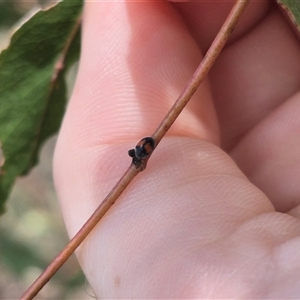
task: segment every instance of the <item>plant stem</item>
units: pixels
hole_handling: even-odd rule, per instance
[[[176,119],[187,104],[214,63],[228,39],[236,24],[250,0],[237,0],[225,22],[202,61],[184,90],[155,131],[152,136],[154,139],[157,146]],[[20,298],[22,300],[26,300],[33,299],[42,288],[65,262],[93,229],[118,198],[125,189],[140,171],[134,164],[131,164],[127,170],[96,210],[74,237],[70,241],[67,245],[49,265],[44,271]],[[149,157],[145,158],[146,163]]]

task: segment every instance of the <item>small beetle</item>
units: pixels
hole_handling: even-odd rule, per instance
[[[142,171],[146,167],[146,163],[145,158],[146,158],[151,155],[155,147],[155,142],[153,138],[151,137],[145,137],[139,141],[135,148],[128,151],[128,155],[133,158],[132,159],[132,163],[138,168]]]

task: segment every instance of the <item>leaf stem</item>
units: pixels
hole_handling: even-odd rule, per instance
[[[61,72],[64,70],[66,57],[73,41],[76,35],[80,29],[82,22],[82,17],[80,14],[80,16],[77,20],[63,48],[59,57],[56,62],[54,72],[51,79],[51,89],[53,89],[58,78]]]
[[[184,90],[155,131],[152,136],[157,146],[158,144],[187,104],[214,63],[228,39],[236,24],[250,0],[237,0],[226,20],[196,71]],[[141,170],[132,163],[111,191],[83,226],[62,251],[57,256],[21,297],[20,300],[26,300],[33,299],[42,288],[65,262],[93,229],[130,183]],[[149,157],[144,158],[145,166]]]

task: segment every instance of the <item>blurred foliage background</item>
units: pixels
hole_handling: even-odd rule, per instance
[[[52,174],[52,159],[56,140],[54,136],[44,146],[41,153],[39,165],[26,177],[18,179],[8,202],[5,215],[0,216],[0,299],[18,299],[22,294],[66,244],[68,240],[53,183]],[[92,292],[89,287],[74,255],[50,281],[35,299],[91,299]],[[0,1],[0,52],[8,45],[10,37],[16,27],[24,18],[37,10],[53,4],[53,0],[20,0],[16,1]],[[70,90],[76,74],[76,67],[71,70],[69,76]]]

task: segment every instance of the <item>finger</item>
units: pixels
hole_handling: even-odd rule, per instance
[[[217,34],[233,6],[236,1],[215,1],[211,2],[207,1],[190,1],[186,2],[179,2],[175,4],[176,7],[183,18],[195,40],[204,53],[206,52]],[[263,19],[270,9],[270,1],[250,1],[245,11],[229,39],[227,46],[233,43],[243,36],[259,23]]]
[[[243,38],[226,48],[214,66],[210,75],[213,93],[220,123],[221,137],[224,149],[231,149],[247,132],[271,113],[274,109],[299,90],[300,86],[299,84],[300,68],[299,43],[283,17],[277,10],[273,9],[263,21]]]
[[[281,105],[267,118],[253,129],[238,145],[232,152],[231,155],[251,181],[258,187],[263,190],[272,202],[277,211],[286,212],[300,205],[300,188],[299,184],[300,172],[300,139],[299,141],[300,123],[299,111],[300,109],[300,93],[297,94]]]
[[[299,82],[300,68],[299,43],[284,19],[277,11],[272,11],[266,19],[243,39],[226,49],[220,58],[212,75],[215,79],[214,93],[218,102],[217,109],[219,113],[223,144],[224,148],[229,148],[238,143],[231,152],[232,156],[249,179],[265,193],[278,211],[286,212],[299,205],[300,193],[297,182],[300,159],[298,152],[299,147],[297,138],[299,129],[298,115],[293,112],[298,106],[298,97],[296,93],[300,88]]]
[[[299,75],[299,46],[290,26],[275,7],[268,0],[250,3],[234,31],[227,46],[218,59],[211,74],[213,91],[220,120],[220,125],[222,136],[223,146],[229,150],[246,132],[261,120],[288,97],[298,90],[299,86],[297,79]],[[233,5],[233,2],[221,2],[217,5],[200,2],[190,2],[186,3],[175,3],[194,37],[203,51],[207,50]]]

